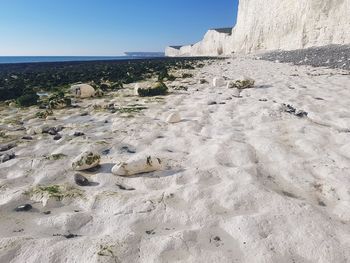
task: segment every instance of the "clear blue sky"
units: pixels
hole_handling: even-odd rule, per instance
[[[233,26],[236,20],[237,6],[238,0],[0,0],[0,56],[25,55],[119,55],[126,51],[163,51],[166,45],[189,44],[200,40],[208,28]]]

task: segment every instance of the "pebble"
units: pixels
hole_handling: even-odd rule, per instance
[[[216,105],[218,103],[215,101],[210,101],[209,100],[208,105]]]
[[[24,140],[32,140],[34,139],[30,136],[25,136],[21,138]]]
[[[74,176],[74,180],[77,185],[82,186],[89,186],[90,184],[89,180],[85,177],[79,174],[75,174]]]
[[[85,134],[82,132],[75,132],[74,135],[76,137],[84,136]]]
[[[56,140],[56,141],[61,139],[63,137],[59,134],[55,135],[53,139]]]
[[[18,212],[24,212],[29,211],[33,208],[32,205],[28,204],[23,204],[25,205],[21,205],[15,208],[15,211]]]

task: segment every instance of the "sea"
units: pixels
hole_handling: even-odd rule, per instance
[[[12,63],[10,64],[21,63],[30,63],[51,62],[63,62],[86,61],[99,61],[118,60],[135,59],[150,58],[147,56],[0,56],[0,64],[5,64]]]

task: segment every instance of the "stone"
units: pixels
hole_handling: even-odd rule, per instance
[[[254,87],[255,81],[252,79],[248,77],[241,77],[233,81],[229,81],[227,84],[227,88],[233,89],[234,88],[241,90],[243,89],[252,88]]]
[[[181,117],[179,113],[180,112],[173,112],[169,114],[166,120],[166,122],[171,123],[177,123],[181,121]]]
[[[76,85],[72,85],[70,90],[72,95],[79,98],[90,98],[95,96],[95,89],[91,86],[87,84],[80,84]]]
[[[15,208],[15,211],[18,212],[26,212],[32,210],[33,206],[32,208],[32,205],[28,204],[23,204],[25,205],[21,205]]]
[[[46,120],[57,120],[56,117],[52,116],[48,116],[47,115]]]
[[[61,139],[63,137],[59,134],[55,135],[53,139],[56,140],[56,141]]]
[[[89,180],[85,177],[79,174],[75,174],[74,176],[74,180],[77,185],[82,186],[89,186],[90,184]]]
[[[11,143],[10,144],[0,145],[0,152],[8,151],[9,150],[17,146],[15,145],[17,144]]]
[[[225,86],[226,82],[224,78],[220,77],[215,77],[213,80],[213,87],[220,87]]]
[[[58,134],[57,130],[55,129],[57,128],[50,128],[47,133],[50,135],[54,135],[53,136]]]
[[[211,105],[216,105],[218,103],[215,101],[210,101],[206,104]]]
[[[33,137],[29,136],[23,136],[22,139],[25,140],[33,140]]]
[[[34,128],[30,128],[27,130],[27,134],[30,135],[36,135],[37,134]]]
[[[80,171],[90,169],[95,167],[99,165],[101,157],[100,156],[98,153],[95,153],[91,151],[87,151],[82,153],[73,160],[72,164],[72,168],[77,171]]]
[[[76,137],[78,137],[86,135],[82,132],[76,132],[72,135]]]
[[[15,154],[13,153],[9,154],[4,154],[0,156],[0,163],[4,163],[15,158]]]
[[[147,173],[156,171],[162,169],[162,163],[161,159],[153,156],[140,156],[125,162],[123,162],[116,165],[112,168],[112,172],[114,175],[123,176],[131,176],[143,173]]]
[[[141,97],[156,96],[162,95],[166,95],[168,91],[168,87],[162,82],[148,83],[150,82],[144,82],[142,83],[137,83],[135,86],[134,91],[135,95],[137,95]]]

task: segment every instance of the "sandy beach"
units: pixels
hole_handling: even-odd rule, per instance
[[[166,82],[171,92],[165,96],[142,98],[134,95],[134,83],[100,98],[77,100],[77,108],[55,110],[50,120],[35,118],[37,108],[20,109],[2,106],[0,113],[1,145],[16,144],[0,154],[15,153],[15,158],[0,164],[0,262],[24,263],[77,262],[289,262],[347,263],[350,259],[350,99],[349,94],[350,76],[348,71],[277,63],[238,56],[234,58],[208,61],[204,67],[173,74],[191,73],[193,77]],[[162,161],[162,170],[126,177],[111,174],[112,167],[118,163],[145,157],[154,155]],[[101,155],[100,166],[87,171],[75,172],[72,168],[72,160],[85,151],[94,151]],[[228,82],[244,75],[256,81],[254,87],[240,91],[226,87],[213,87],[212,82],[214,77],[224,77]],[[53,136],[34,132],[31,139],[21,139],[32,132],[45,126],[63,128],[59,133],[63,137],[54,141]],[[78,186],[73,177],[78,173],[92,182],[89,186]],[[179,112],[181,122],[171,123],[165,121],[172,112]],[[17,206],[31,204],[30,211],[15,211]],[[106,110],[111,103],[118,109],[114,114]],[[50,187],[50,196],[43,194],[44,187]]]

